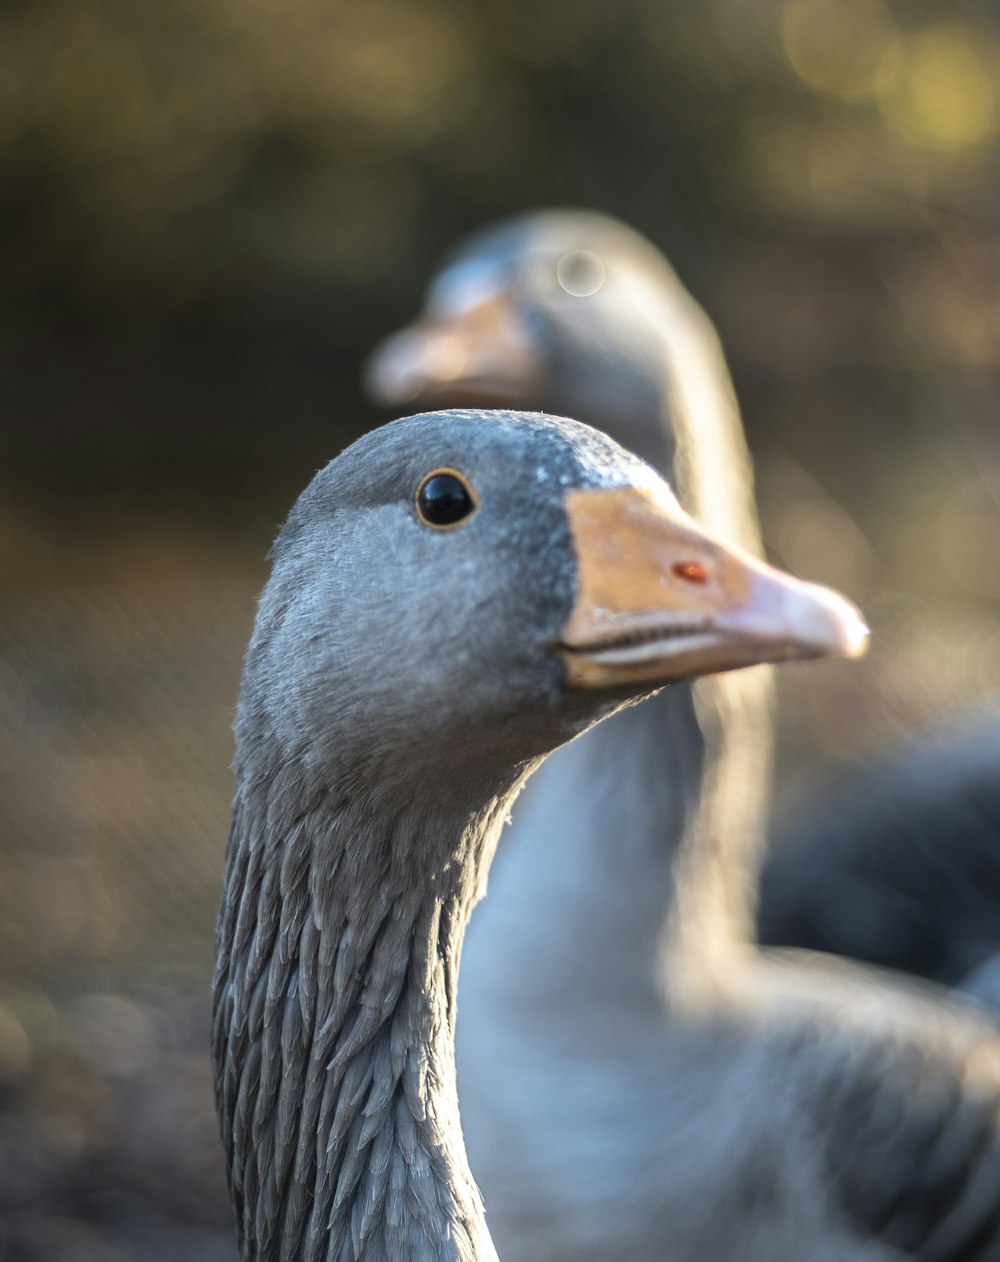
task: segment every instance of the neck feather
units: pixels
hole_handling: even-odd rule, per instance
[[[219,925],[213,1037],[217,1094],[243,1256],[256,1262],[318,1258],[370,1262],[402,1256],[417,1262],[469,1262],[495,1258],[479,1196],[468,1168],[458,1115],[454,1057],[455,992],[462,936],[507,803],[494,803],[483,815],[455,822],[445,843],[446,824],[407,817],[381,821],[376,834],[366,813],[321,795],[299,813],[286,814],[282,804],[302,798],[293,769],[275,778],[266,789],[237,792]]]

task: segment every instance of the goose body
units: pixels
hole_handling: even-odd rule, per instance
[[[243,1256],[261,1262],[325,1259],[489,1260],[495,1254],[467,1162],[458,1115],[454,1053],[456,974],[465,925],[482,886],[503,819],[526,776],[549,751],[668,682],[760,661],[861,651],[865,632],[854,609],[834,594],[788,578],[700,532],[649,467],[585,425],[545,416],[445,411],[411,418],[370,433],[322,469],[298,501],[279,535],[245,664],[236,721],[236,790],[219,922],[214,1014],[214,1060],[218,1106]]]
[[[638,708],[622,712],[548,759],[515,807],[486,900],[473,921],[463,967],[458,1046],[462,1112],[472,1163],[503,1258],[534,1262],[608,1258],[775,1262],[1000,1256],[999,1197],[988,1183],[997,1155],[995,1069],[967,1096],[967,1064],[998,1057],[994,1036],[966,1012],[817,957],[763,958],[752,945],[751,911],[769,751],[767,679],[752,672],[671,688]],[[377,353],[371,372],[384,397],[459,398],[479,393],[557,408],[602,424],[676,478],[680,494],[723,534],[753,548],[756,538],[747,460],[732,392],[714,330],[659,255],[627,229],[598,215],[550,212],[513,221],[474,239],[444,266],[420,323]],[[930,1183],[915,1180],[912,1152],[934,1155]],[[612,381],[620,404],[594,415],[606,398]],[[567,292],[559,277],[572,264],[579,273]]]
[[[762,940],[770,944],[822,950],[901,970],[971,991],[1000,1007],[994,960],[1000,952],[1000,719],[995,706],[927,733],[887,758],[850,775],[805,802],[782,828],[763,872],[759,915]]]
[[[749,967],[732,980],[746,991],[746,1001],[715,999],[709,1012],[670,1008],[668,1030],[649,1030],[641,1048],[595,1036],[581,1050],[575,1031],[560,1040],[545,1022],[540,1033],[520,1026],[499,1035],[494,1054],[496,1111],[465,1122],[471,1139],[509,1147],[510,1157],[491,1166],[493,1198],[486,1192],[489,1221],[495,1204],[505,1210],[492,1227],[505,1257],[606,1258],[610,1242],[629,1260],[718,1258],[721,1262],[888,1262],[899,1258],[991,1261],[1000,1257],[1000,1063],[995,1034],[972,1013],[817,957],[807,962],[800,957],[770,961],[758,972]],[[515,1076],[514,1067],[558,1059],[563,1073]],[[559,1140],[548,1149],[536,1141],[547,1134]],[[530,1058],[526,1041],[533,1037],[541,1048]],[[460,1020],[475,1022],[466,1007]]]

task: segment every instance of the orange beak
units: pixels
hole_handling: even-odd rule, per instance
[[[857,607],[830,589],[801,581],[707,535],[678,505],[664,484],[656,481],[646,488],[627,487],[569,492],[566,503],[576,553],[579,581],[576,603],[562,634],[560,646],[571,688],[593,688],[647,682],[652,685],[761,663],[832,656],[859,657],[867,650],[869,632]]]
[[[501,289],[488,293],[458,310],[431,310],[417,322],[384,341],[374,351],[366,369],[366,386],[374,399],[387,407],[426,403],[513,404],[530,400],[536,393],[541,370],[534,340],[507,292]]]

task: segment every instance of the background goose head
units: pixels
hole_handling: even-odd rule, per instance
[[[578,422],[544,416],[468,411],[430,414],[395,422],[362,438],[317,475],[295,506],[274,547],[274,565],[249,654],[237,734],[246,750],[269,732],[286,758],[372,780],[366,787],[419,782],[435,767],[476,775],[486,747],[520,766],[564,741],[625,699],[700,673],[791,657],[860,651],[864,633],[856,610],[830,592],[793,580],[708,537],[680,508],[668,487],[649,467],[607,437]]]
[[[711,327],[658,250],[640,234],[611,217],[588,211],[552,209],[518,216],[475,234],[448,256],[427,293],[423,314],[413,325],[385,341],[370,359],[366,376],[371,394],[388,407],[462,402],[526,406],[569,414],[599,426],[664,469],[670,454],[663,451],[666,437],[659,421],[666,384],[664,346],[681,320]]]

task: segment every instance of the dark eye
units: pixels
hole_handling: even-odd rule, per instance
[[[457,471],[449,469],[439,469],[427,475],[421,482],[416,495],[416,505],[419,516],[428,525],[437,529],[449,529],[457,525],[474,511],[478,502],[472,487]]]
[[[601,259],[588,251],[573,251],[560,258],[556,270],[557,279],[563,291],[575,297],[590,297],[603,287],[606,274],[604,265]]]

